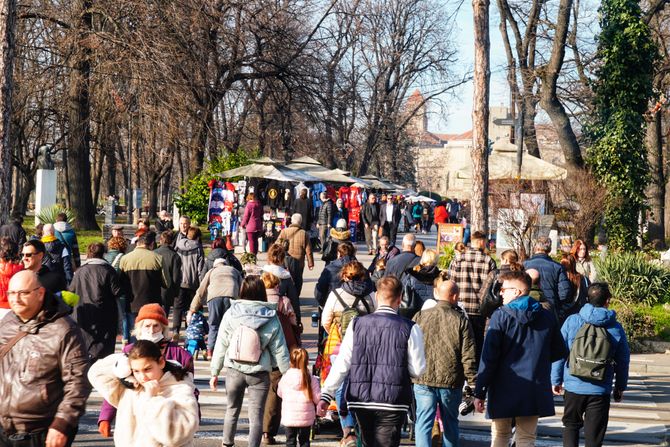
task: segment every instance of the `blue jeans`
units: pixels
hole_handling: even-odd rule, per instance
[[[135,317],[136,319],[136,314],[134,314],[128,310],[125,297],[117,300],[117,305],[119,313],[119,317],[121,321],[122,337],[123,341],[129,342],[131,338],[131,333],[134,327]]]
[[[431,447],[431,435],[438,405],[440,410],[440,414],[444,429],[443,438],[443,447],[453,447],[458,446],[459,433],[458,424],[458,408],[462,399],[462,388],[441,388],[415,384],[414,387],[414,394],[416,402],[416,421],[415,425],[416,447]]]
[[[343,407],[346,406],[346,401],[345,390],[348,383],[348,376],[342,384],[336,391],[336,401],[338,409],[340,416],[340,421],[343,431],[347,428],[353,429],[355,426],[355,424],[354,417],[347,407],[346,415],[343,415],[342,410]]]
[[[208,335],[207,348],[209,351],[213,351],[215,346],[221,321],[225,313],[230,306],[230,298],[226,297],[217,297],[208,301],[207,305],[209,313],[208,318],[209,331]]]

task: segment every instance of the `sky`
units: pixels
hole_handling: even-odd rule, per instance
[[[444,116],[438,107],[429,107],[428,127],[430,131],[440,133],[460,133],[470,130],[472,126],[471,115],[472,111],[473,83],[469,82],[458,88],[455,95],[443,98],[447,105],[448,116]],[[501,36],[498,28],[499,20],[497,8],[492,4],[490,8],[491,76],[490,106],[509,106],[509,90],[505,76],[505,70],[506,60]],[[465,0],[462,5],[457,16],[456,44],[459,52],[457,65],[456,69],[461,73],[472,71],[474,64],[474,29],[471,2]]]

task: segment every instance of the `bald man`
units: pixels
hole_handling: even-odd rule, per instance
[[[414,379],[414,394],[416,402],[416,413],[415,434],[417,447],[431,447],[431,442],[433,425],[438,405],[444,428],[443,437],[443,446],[457,446],[459,437],[458,422],[458,412],[461,401],[464,382],[467,379],[469,385],[474,386],[476,374],[476,354],[474,336],[470,323],[464,312],[458,305],[459,288],[453,280],[437,280],[433,293],[437,305],[427,310],[423,310],[416,314],[413,319],[423,332],[426,361],[426,369],[423,375]]]
[[[14,274],[9,283],[7,294],[11,310],[0,323],[0,371],[3,383],[12,385],[0,387],[0,446],[37,445],[51,447],[62,447],[71,445],[77,432],[78,422],[85,409],[85,404],[91,389],[86,377],[89,361],[80,330],[68,315],[71,310],[41,286],[35,273],[27,270]]]

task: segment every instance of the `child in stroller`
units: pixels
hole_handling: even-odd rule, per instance
[[[185,348],[192,356],[195,360],[199,351],[204,351],[203,358],[207,361],[207,353],[206,355],[207,346],[205,340],[206,334],[208,333],[209,329],[207,321],[201,309],[192,315],[186,330]]]

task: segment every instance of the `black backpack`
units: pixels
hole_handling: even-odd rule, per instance
[[[480,314],[486,318],[490,318],[495,310],[502,306],[503,302],[501,294],[502,283],[498,281],[499,271],[496,271],[495,277],[487,289],[483,291],[483,295],[480,299]]]
[[[334,241],[331,237],[328,237],[323,246],[321,260],[329,262],[334,261],[337,257],[337,251],[338,243]]]

